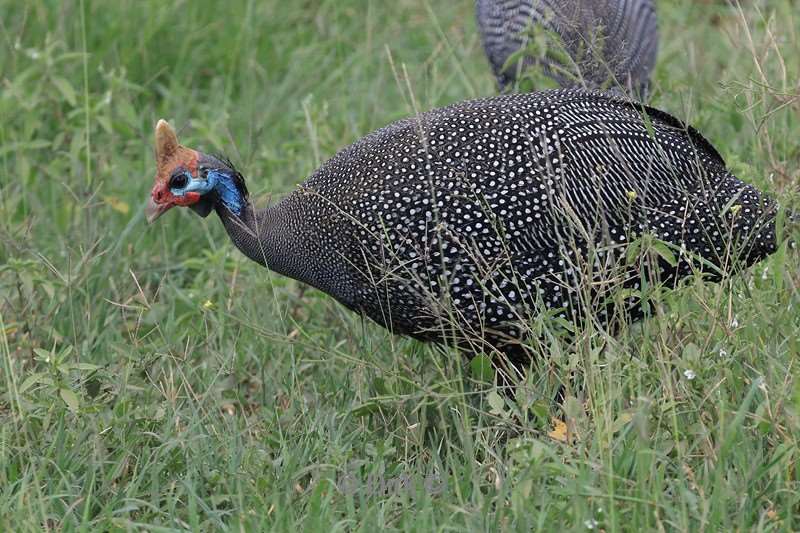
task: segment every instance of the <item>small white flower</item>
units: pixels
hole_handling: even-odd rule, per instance
[[[696,373],[692,370],[690,369],[686,369],[683,373],[686,379],[691,381],[692,380],[696,377]]]
[[[768,267],[765,267],[762,273],[762,280],[767,280],[768,278]]]
[[[735,329],[739,327],[739,323],[737,318],[735,317],[734,316],[730,323],[730,327],[731,329]]]
[[[592,530],[596,528],[598,524],[597,520],[593,519],[588,519],[584,521],[584,524],[587,529]]]
[[[722,358],[724,358],[728,356],[728,352],[723,348],[720,348],[719,352],[719,356]]]

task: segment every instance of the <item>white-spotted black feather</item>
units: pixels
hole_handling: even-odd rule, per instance
[[[655,64],[658,46],[658,32],[654,0],[476,0],[476,13],[483,46],[501,88],[505,88],[516,80],[518,71],[536,63],[562,86],[584,85],[590,88],[622,88],[626,92],[641,96],[646,95],[651,72]],[[512,55],[525,48],[533,36],[543,37],[548,31],[559,37],[560,43],[548,43],[566,51],[571,61],[566,64],[551,57],[539,58],[523,53],[521,61],[508,64]]]

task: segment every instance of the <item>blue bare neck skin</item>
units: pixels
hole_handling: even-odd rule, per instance
[[[216,192],[221,203],[230,211],[237,216],[241,215],[245,202],[231,175],[218,170],[210,170],[207,176],[207,180]]]
[[[171,189],[172,194],[176,196],[182,196],[189,192],[197,192],[204,196],[212,191],[216,193],[219,200],[230,212],[238,216],[241,214],[245,204],[245,200],[236,185],[231,174],[219,169],[209,169],[205,179],[199,177],[195,178],[188,171],[184,174],[188,177],[188,184],[183,189]]]

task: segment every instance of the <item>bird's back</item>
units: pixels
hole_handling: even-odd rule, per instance
[[[420,331],[442,326],[438,317],[456,310],[460,327],[507,330],[507,324],[524,318],[542,306],[565,309],[564,316],[579,308],[575,294],[595,276],[581,269],[581,262],[602,260],[602,253],[622,258],[628,243],[647,231],[676,248],[677,266],[660,261],[661,276],[670,283],[690,273],[690,255],[696,254],[726,269],[732,253],[750,263],[773,251],[772,205],[761,193],[730,175],[717,151],[699,134],[664,113],[600,93],[577,90],[559,90],[463,102],[396,123],[371,134],[338,153],[279,205],[296,240],[296,251],[311,270],[298,277],[329,292],[344,303],[399,332],[426,338]]]
[[[594,89],[608,85],[629,88],[639,93],[645,92],[656,59],[658,39],[655,7],[652,0],[476,0],[476,15],[483,45],[501,88],[515,81],[518,69],[537,63],[562,86],[578,85],[582,83]],[[539,60],[523,55],[522,64],[506,65],[510,57],[528,43],[531,33],[542,35],[541,28],[560,36],[561,43],[574,64],[569,64],[549,58]]]

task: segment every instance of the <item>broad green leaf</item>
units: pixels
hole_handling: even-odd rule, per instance
[[[479,354],[470,361],[470,368],[472,377],[477,381],[488,383],[492,383],[494,379],[494,370],[490,358],[484,354]]]
[[[74,412],[78,410],[79,406],[79,401],[78,397],[74,392],[66,388],[62,388],[58,391],[61,397],[68,406],[70,410]]]
[[[487,394],[487,401],[490,406],[490,413],[498,415],[505,415],[505,403],[503,399],[496,390],[493,390]]]
[[[630,265],[634,264],[639,254],[641,248],[642,242],[641,237],[629,243],[626,249],[626,264]]]
[[[77,103],[76,91],[69,82],[69,81],[62,77],[53,77],[52,80],[53,83],[70,106],[74,107]]]
[[[19,393],[23,393],[36,383],[40,383],[47,374],[41,372],[37,372],[27,377],[19,387]]]
[[[45,361],[46,362],[50,362],[52,355],[50,351],[39,348],[34,348],[33,351],[40,359]]]
[[[674,267],[677,265],[677,261],[675,255],[670,249],[663,241],[656,240],[652,242],[652,247],[655,252],[671,266]]]

